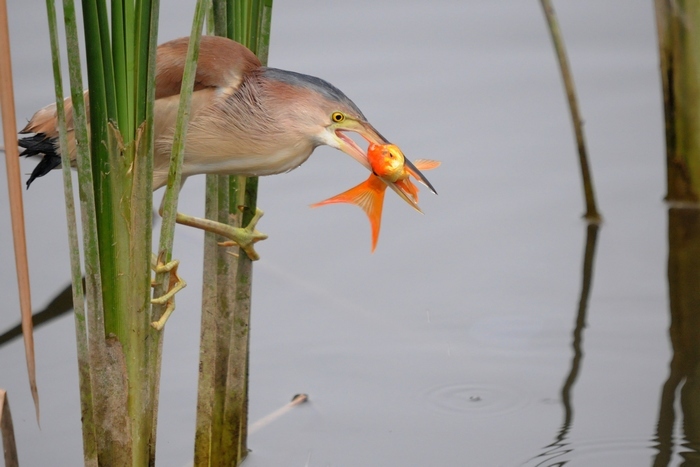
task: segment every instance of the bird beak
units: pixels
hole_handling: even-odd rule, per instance
[[[347,119],[334,128],[337,144],[337,148],[351,156],[366,168],[372,172],[372,169],[367,156],[366,151],[359,147],[345,132],[353,132],[358,134],[370,143],[381,144],[390,144],[370,123],[360,120],[355,120]]]
[[[338,143],[338,149],[351,156],[369,170],[372,171],[366,152],[357,145],[351,138],[344,134],[345,131],[355,132],[361,136],[370,143],[379,144],[392,144],[384,137],[368,122],[360,120],[355,120],[347,119],[335,128],[335,133]],[[405,163],[412,175],[420,182],[430,189],[433,193],[438,194],[432,185],[422,173],[409,159],[404,157]],[[417,211],[422,212],[412,197],[399,186],[392,182],[385,182],[389,187],[393,189],[397,194]]]

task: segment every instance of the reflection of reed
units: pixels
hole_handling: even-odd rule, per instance
[[[673,351],[668,378],[662,387],[656,436],[656,447],[658,451],[653,463],[654,467],[666,466],[670,463],[674,448],[673,434],[676,415],[674,411],[675,397],[680,386],[680,406],[683,418],[684,446],[686,451],[679,454],[685,459],[684,466],[700,466],[700,210],[692,208],[669,208],[669,245],[668,274],[671,321],[669,333]]]
[[[546,464],[547,462],[571,452],[573,449],[566,440],[573,423],[572,390],[579,374],[582,360],[584,355],[582,346],[583,338],[583,331],[586,325],[586,314],[592,284],[595,253],[599,224],[588,224],[587,229],[586,244],[584,253],[582,285],[572,341],[573,355],[570,369],[564,381],[561,391],[561,398],[564,414],[564,419],[561,426],[552,443],[543,448],[543,452],[532,459],[536,466],[547,465],[564,466],[569,460],[560,460],[555,464]]]
[[[73,306],[71,288],[70,284],[52,299],[53,300],[48,304],[44,310],[33,313],[32,320],[35,328],[58,317],[72,310]],[[22,336],[21,324],[19,324],[0,334],[0,346],[4,345],[16,338]]]
[[[72,288],[71,284],[69,284],[53,298],[44,310],[33,313],[32,318],[33,326],[36,327],[44,324],[67,313],[73,309]],[[0,334],[0,347],[4,345],[18,337],[22,336],[21,325],[18,325]],[[154,211],[152,215],[152,222],[155,224],[160,216]],[[0,153],[5,149],[0,145]],[[83,279],[83,289],[85,288],[84,277]]]

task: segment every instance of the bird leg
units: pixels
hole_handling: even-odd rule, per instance
[[[247,255],[253,261],[258,260],[260,258],[254,248],[254,244],[261,240],[268,239],[267,235],[256,230],[256,225],[263,214],[262,210],[256,208],[256,212],[247,227],[235,227],[219,222],[187,215],[181,213],[177,213],[176,220],[177,223],[197,228],[231,239],[218,244],[222,246],[229,246],[238,245]]]
[[[164,264],[161,259],[152,254],[151,267],[156,273],[169,272],[169,283],[167,292],[161,296],[151,300],[151,304],[166,304],[166,309],[158,320],[151,323],[151,326],[160,331],[163,327],[175,308],[175,304],[174,295],[188,284],[176,273],[179,265],[179,260],[174,260]],[[157,285],[153,280],[151,284],[153,288]]]

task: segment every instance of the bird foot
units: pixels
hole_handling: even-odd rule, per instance
[[[269,237],[265,234],[260,232],[255,229],[257,223],[263,214],[262,210],[256,208],[256,212],[247,227],[234,227],[224,223],[203,218],[194,217],[181,213],[177,213],[176,218],[177,223],[197,228],[228,238],[230,240],[218,244],[224,246],[231,246],[236,245],[245,252],[252,261],[258,260],[259,256],[254,248],[254,244]]]
[[[244,251],[251,261],[257,261],[260,257],[254,248],[254,244],[261,240],[268,239],[268,235],[258,231],[256,228],[257,223],[264,214],[262,210],[256,208],[256,212],[248,225],[242,228],[223,225],[215,232],[231,240],[217,243],[218,245],[227,247],[237,245],[240,249]]]
[[[179,276],[177,272],[179,264],[179,260],[174,260],[164,264],[161,259],[153,254],[151,264],[151,268],[157,273],[169,272],[169,283],[167,292],[163,295],[152,299],[150,303],[161,305],[166,304],[166,309],[158,320],[151,323],[151,326],[158,330],[162,330],[166,322],[175,309],[175,302],[174,298],[175,294],[187,285],[185,281]],[[151,282],[152,287],[156,286],[155,280]]]

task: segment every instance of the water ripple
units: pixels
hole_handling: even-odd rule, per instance
[[[542,448],[542,452],[526,461],[517,465],[521,467],[560,467],[564,466],[571,467],[594,466],[598,467],[611,466],[626,466],[649,465],[651,459],[658,453],[649,440],[624,438],[608,438],[604,439],[576,440],[564,440]]]
[[[513,412],[529,404],[530,400],[521,392],[510,387],[485,383],[472,383],[468,384],[454,384],[439,386],[428,391],[426,397],[431,406],[443,411],[463,413],[467,412],[473,415],[481,415],[488,416]]]

